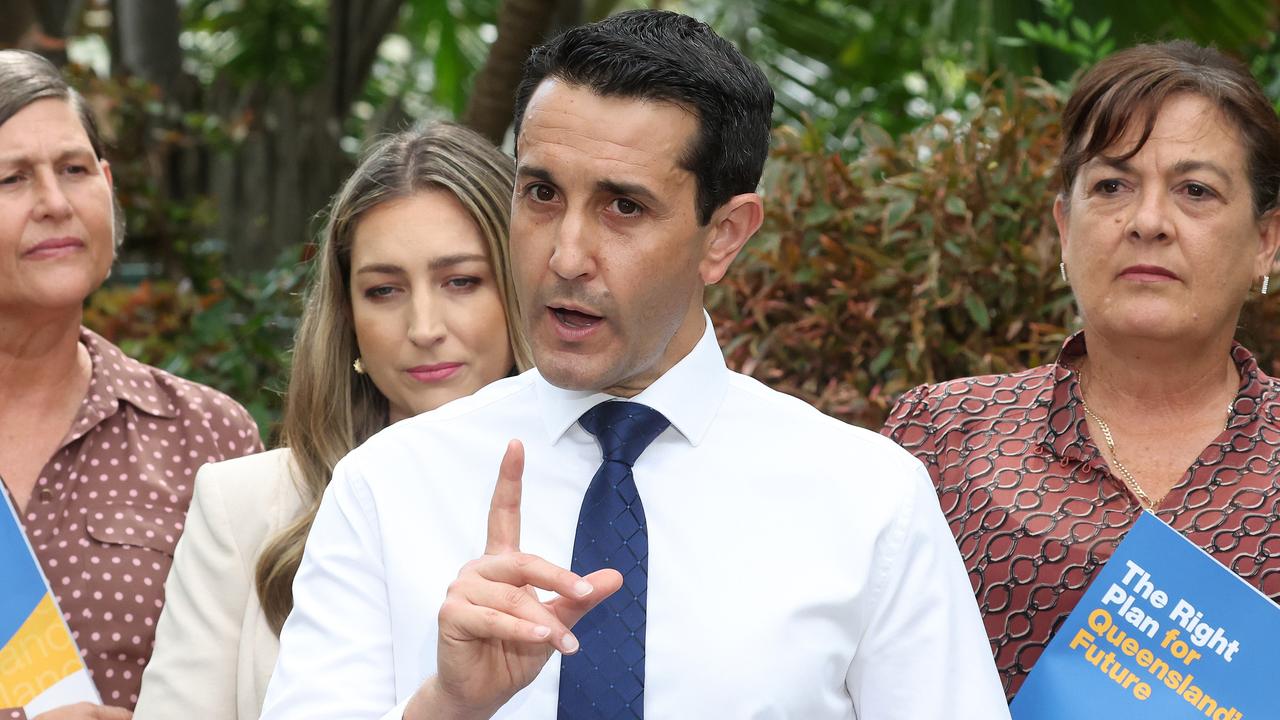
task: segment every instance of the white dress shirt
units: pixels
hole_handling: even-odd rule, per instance
[[[727,369],[709,322],[696,349],[632,400],[650,406],[672,421],[633,466],[648,525],[649,550],[645,677],[646,718],[768,718],[894,720],[984,720],[1010,717],[968,579],[924,467],[888,439],[823,415],[805,403]],[[576,423],[582,413],[610,396],[556,388],[532,370],[379,433],[339,463],[316,519],[294,587],[295,608],[283,629],[281,652],[265,700],[264,719],[399,718],[408,699],[436,669],[437,617],[448,586],[465,563],[484,553],[489,502],[507,441],[516,437],[525,444],[521,549],[568,568],[582,496],[602,459],[597,441]],[[560,656],[555,653],[534,681],[501,709],[498,718],[556,719]]]

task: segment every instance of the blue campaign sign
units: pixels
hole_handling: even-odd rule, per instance
[[[15,634],[47,592],[43,576],[12,506],[0,489],[0,545],[0,601],[0,648],[4,647]]]
[[[1259,720],[1280,718],[1280,607],[1150,513],[1143,513],[1041,656],[1011,705],[1013,720],[1071,720],[1087,717],[1163,720]]]

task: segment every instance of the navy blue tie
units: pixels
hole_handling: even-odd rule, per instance
[[[561,660],[558,720],[633,719],[643,718],[648,542],[644,511],[631,468],[641,453],[670,423],[657,411],[637,403],[606,400],[581,416],[580,425],[598,439],[604,457],[583,498],[574,544],[571,570],[583,576],[606,567],[616,569],[624,576],[624,586],[583,617],[572,630],[580,642],[580,651]]]

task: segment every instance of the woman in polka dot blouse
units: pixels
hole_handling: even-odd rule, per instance
[[[242,407],[221,393],[134,361],[109,342],[81,326],[83,301],[106,279],[122,234],[122,216],[114,203],[110,168],[91,111],[48,61],[28,52],[0,50],[0,476],[84,657],[105,706],[78,705],[49,711],[42,719],[125,718],[137,699],[143,669],[151,655],[156,621],[164,601],[163,586],[184,521],[198,466],[262,450],[257,427]],[[20,709],[5,709],[1,717],[24,717]]]
[[[318,267],[297,336],[283,428],[284,449],[205,467],[200,473],[188,526],[167,584],[169,600],[158,626],[156,654],[145,675],[136,720],[184,717],[257,719],[278,649],[278,632],[292,606],[291,586],[311,524],[334,465],[344,455],[387,424],[439,406],[529,365],[526,342],[505,320],[518,312],[511,288],[507,250],[508,216],[515,163],[477,134],[459,126],[440,124],[401,133],[374,147],[336,197],[318,256]]]

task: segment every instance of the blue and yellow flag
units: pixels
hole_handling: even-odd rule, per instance
[[[29,717],[56,707],[83,701],[96,703],[100,701],[75,643],[6,493],[0,491],[0,496],[4,496],[4,509],[0,511],[0,656],[0,707],[23,707]]]

